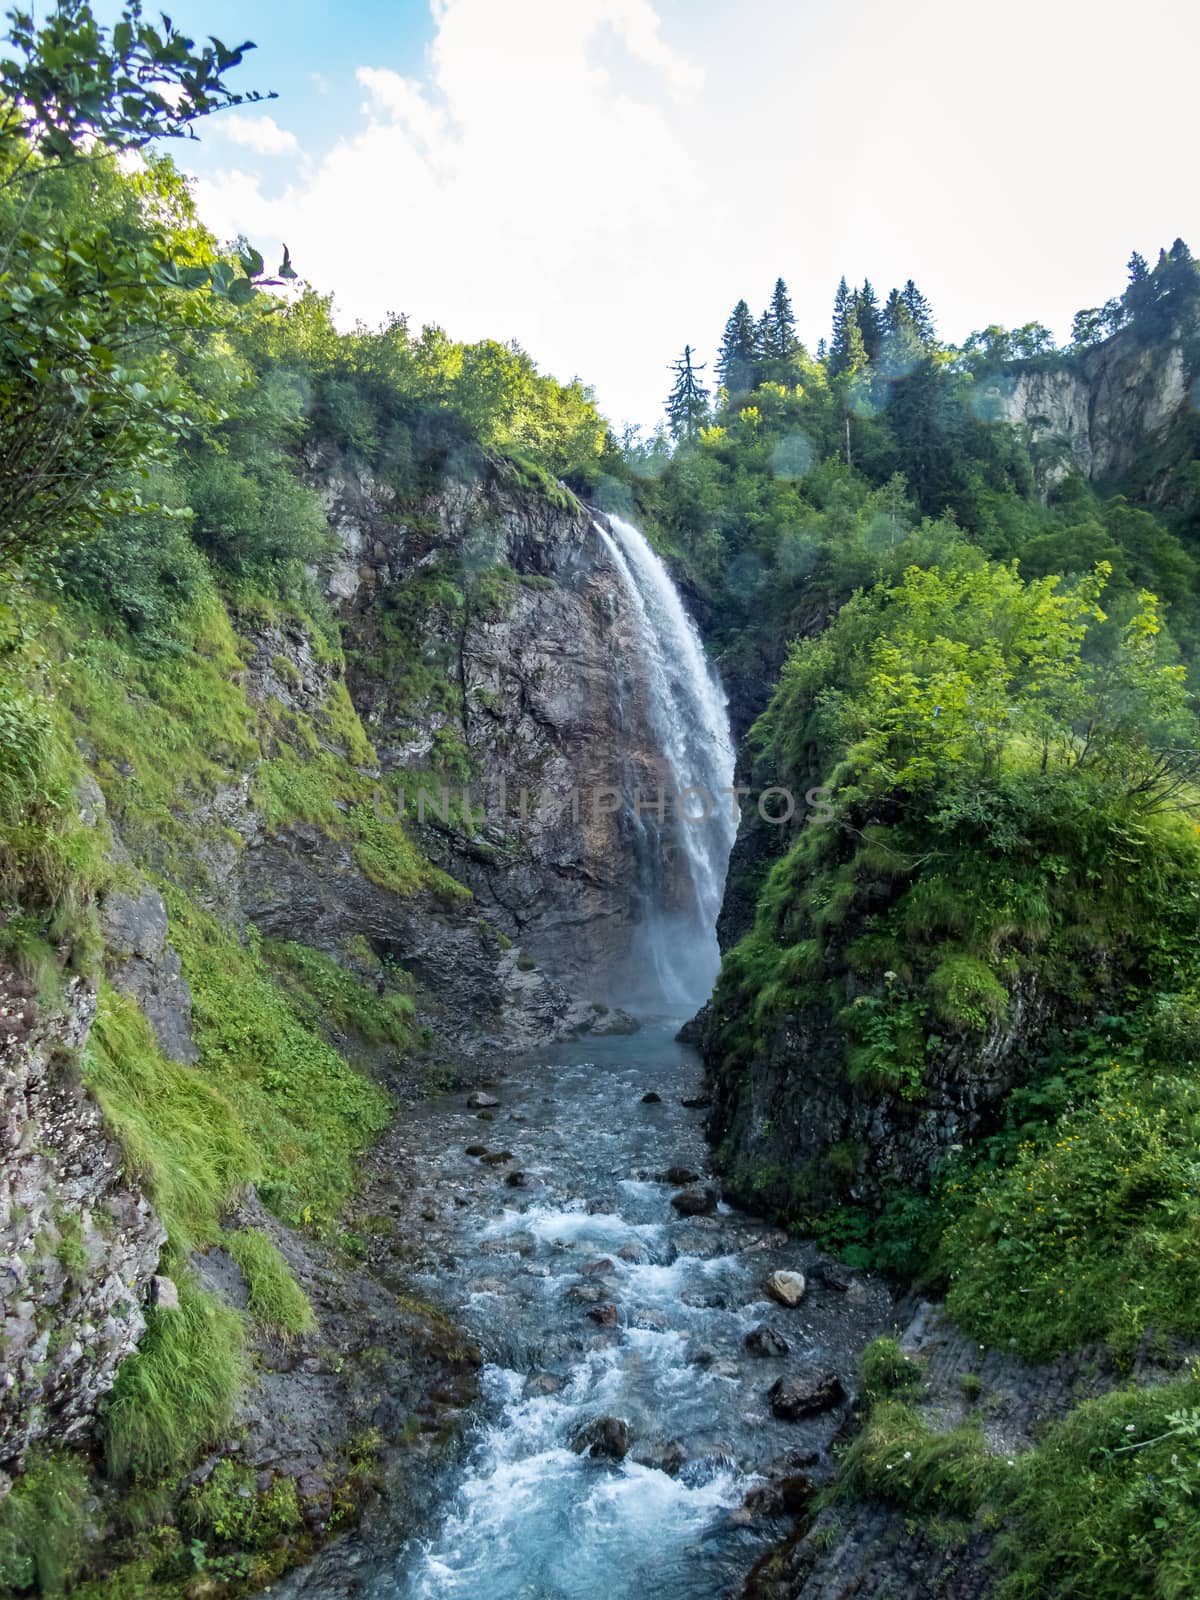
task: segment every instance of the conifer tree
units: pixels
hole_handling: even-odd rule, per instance
[[[765,318],[767,325],[767,342],[764,352],[767,356],[782,361],[787,361],[798,352],[799,344],[795,330],[795,319],[786,284],[782,278],[777,278]]]
[[[755,387],[759,347],[758,331],[746,301],[741,298],[726,323],[716,367],[718,379],[731,396],[745,394]]]
[[[857,321],[855,301],[843,276],[839,283],[835,296],[831,339],[828,357],[830,376],[848,370],[852,327],[857,330]]]
[[[879,360],[883,331],[877,297],[868,278],[860,290],[855,292],[854,299],[858,324],[868,360],[873,364]]]
[[[928,301],[911,278],[905,283],[900,296],[907,309],[917,336],[923,344],[928,346],[934,342],[936,333],[932,309]]]
[[[669,427],[674,438],[692,440],[707,416],[709,392],[700,380],[699,374],[704,371],[704,365],[694,364],[692,347],[687,345],[682,355],[671,367],[675,375],[675,382],[665,404]]]

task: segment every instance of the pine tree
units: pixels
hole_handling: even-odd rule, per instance
[[[816,349],[816,357],[818,361],[823,362],[827,359],[828,353],[828,345],[826,340],[822,337],[818,341]]]
[[[878,361],[882,342],[882,326],[877,298],[869,279],[867,279],[860,290],[855,293],[854,298],[857,320],[868,360],[873,364]]]
[[[671,434],[677,439],[692,440],[707,416],[709,392],[700,380],[699,374],[704,371],[704,365],[694,365],[692,347],[687,345],[682,355],[671,367],[676,380],[666,402],[666,411]]]
[[[758,331],[746,301],[741,298],[726,323],[716,368],[719,381],[733,398],[746,393],[755,388],[759,355]]]

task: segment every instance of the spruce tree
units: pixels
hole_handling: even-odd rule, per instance
[[[878,362],[882,341],[883,331],[877,297],[868,278],[860,290],[855,293],[854,299],[858,323],[867,357],[872,364]]]
[[[671,367],[675,375],[675,382],[665,404],[669,427],[674,438],[692,440],[707,416],[709,392],[700,380],[699,374],[704,371],[704,366],[694,364],[692,347],[687,345],[682,355]]]
[[[853,298],[843,275],[840,281],[835,296],[831,339],[828,357],[830,376],[846,370],[851,321],[855,320]]]
[[[798,352],[799,344],[795,330],[795,319],[786,284],[782,278],[777,278],[766,316],[769,332],[769,344],[765,351],[767,355],[781,361],[787,361]]]
[[[934,343],[936,330],[931,305],[910,277],[905,284],[901,293],[902,300],[907,309],[917,336],[925,346]]]
[[[758,331],[746,301],[741,298],[726,323],[716,368],[719,381],[733,398],[746,393],[755,388],[759,355]]]
[[[915,327],[911,314],[900,291],[894,287],[890,292],[882,316],[882,341],[879,365],[884,375],[892,379],[905,377],[914,369],[924,353],[924,347]]]

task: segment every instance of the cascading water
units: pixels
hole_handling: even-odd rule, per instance
[[[771,1415],[770,1386],[790,1365],[849,1376],[854,1352],[879,1327],[887,1295],[809,1294],[801,1311],[784,1312],[765,1295],[766,1276],[778,1267],[812,1272],[817,1252],[728,1209],[700,1185],[706,1162],[699,1063],[668,1021],[706,998],[719,961],[714,930],[736,823],[731,804],[733,757],[723,694],[670,577],[636,526],[614,517],[596,527],[623,587],[637,638],[620,691],[630,708],[627,790],[656,769],[688,800],[662,830],[630,808],[648,868],[635,959],[656,981],[616,997],[652,1001],[657,1015],[633,1035],[581,1040],[509,1065],[491,1109],[473,1110],[464,1095],[429,1100],[411,1109],[410,1143],[421,1164],[400,1189],[411,1211],[417,1287],[445,1304],[484,1349],[483,1407],[436,1524],[383,1556],[366,1590],[369,1600],[632,1600],[651,1589],[660,1600],[712,1600],[735,1589],[781,1524],[749,1509],[772,1501],[767,1484],[818,1458],[839,1425],[839,1411],[784,1422]],[[302,1591],[330,1600],[344,1593],[337,1549],[329,1551],[329,1576]],[[658,749],[634,748],[633,728],[648,728]],[[704,807],[696,790],[712,796],[712,817],[689,823]]]
[[[655,998],[674,1010],[692,1010],[706,999],[719,967],[715,928],[737,822],[732,793],[734,755],[723,690],[666,568],[639,528],[614,514],[594,525],[612,560],[636,622],[650,723],[659,743],[670,815],[667,837],[686,863],[690,894],[683,904],[672,903],[662,869],[664,829],[655,826],[657,796],[647,795],[633,817],[641,848],[643,873],[642,900],[630,971],[655,973]]]

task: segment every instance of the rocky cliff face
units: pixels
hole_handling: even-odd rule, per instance
[[[60,1005],[40,1011],[30,983],[5,963],[0,965],[0,1305],[3,1315],[3,1372],[0,1378],[0,1468],[13,1468],[36,1441],[69,1442],[87,1431],[124,1358],[134,1350],[145,1327],[142,1308],[166,1235],[137,1182],[123,1168],[120,1150],[105,1130],[100,1107],[79,1080],[78,1056],[95,1012],[95,990],[80,978],[70,979]]]
[[[734,1073],[725,1069],[716,1038],[719,1015],[708,1016],[701,1031],[713,1099],[707,1131],[717,1150],[726,1192],[748,1207],[787,1218],[802,1215],[813,1204],[841,1200],[877,1207],[899,1188],[925,1191],[934,1165],[991,1125],[1004,1098],[1026,1075],[1025,1039],[1037,1036],[1044,1018],[1043,1001],[1031,983],[1014,990],[1009,1014],[981,1039],[947,1039],[939,1056],[928,1065],[919,1102],[869,1084],[855,1084],[847,1074],[843,1035],[833,1015],[819,1007],[786,1017],[766,1029],[748,1065]]]
[[[345,616],[350,692],[387,774],[408,775],[410,815],[419,774],[431,778],[420,841],[431,857],[470,889],[492,922],[557,976],[592,982],[625,951],[637,905],[638,856],[627,801],[637,787],[650,796],[660,782],[655,736],[650,728],[635,621],[614,567],[595,531],[594,515],[563,490],[533,495],[506,469],[481,461],[429,499],[418,513],[397,517],[385,486],[343,461],[317,458],[311,463],[345,553],[329,584]],[[443,782],[450,788],[457,826],[439,822],[436,796]],[[664,864],[664,894],[671,896],[670,861]]]
[[[1145,345],[1129,330],[1065,360],[1031,363],[981,382],[981,401],[990,415],[1028,428],[1042,483],[1049,488],[1075,470],[1094,481],[1112,482],[1128,471],[1146,443],[1162,437],[1188,405],[1196,373],[1182,329],[1165,344]]]
[[[553,484],[525,484],[509,466],[478,459],[401,515],[385,485],[333,455],[316,455],[307,468],[324,496],[341,551],[325,578],[346,641],[347,673],[300,620],[272,614],[235,615],[230,682],[253,742],[213,744],[203,787],[180,786],[167,816],[141,805],[140,753],[94,748],[85,723],[75,732],[87,766],[78,795],[82,820],[109,836],[114,871],[96,907],[106,980],[138,1003],[167,1058],[205,1068],[192,1028],[192,997],[156,874],[183,884],[193,903],[233,929],[308,945],[343,963],[354,946],[360,971],[394,962],[412,975],[428,1060],[463,1061],[607,1023],[593,997],[597,976],[627,944],[638,868],[631,825],[613,790],[656,786],[655,746],[643,701],[636,629],[589,512]],[[0,970],[0,1304],[3,1310],[0,1468],[15,1469],[35,1441],[67,1442],[87,1435],[123,1361],[138,1345],[165,1232],[81,1080],[80,1066],[96,1004],[95,980],[72,979],[63,1005],[39,1011],[32,983],[7,966]],[[331,822],[272,814],[268,773],[284,738],[316,764],[329,759],[362,796],[377,782],[384,826],[402,800],[401,781],[428,774],[432,796],[424,824],[405,807],[405,833],[457,882],[427,871],[410,887],[364,865],[361,836],[343,822],[353,802],[336,799]],[[216,1247],[194,1266],[208,1288],[222,1294]],[[317,1261],[309,1287],[330,1336],[318,1286],[333,1270]],[[438,816],[441,783],[456,791],[450,814]],[[304,1249],[277,1226],[284,1253]],[[154,754],[171,780],[169,748]]]

